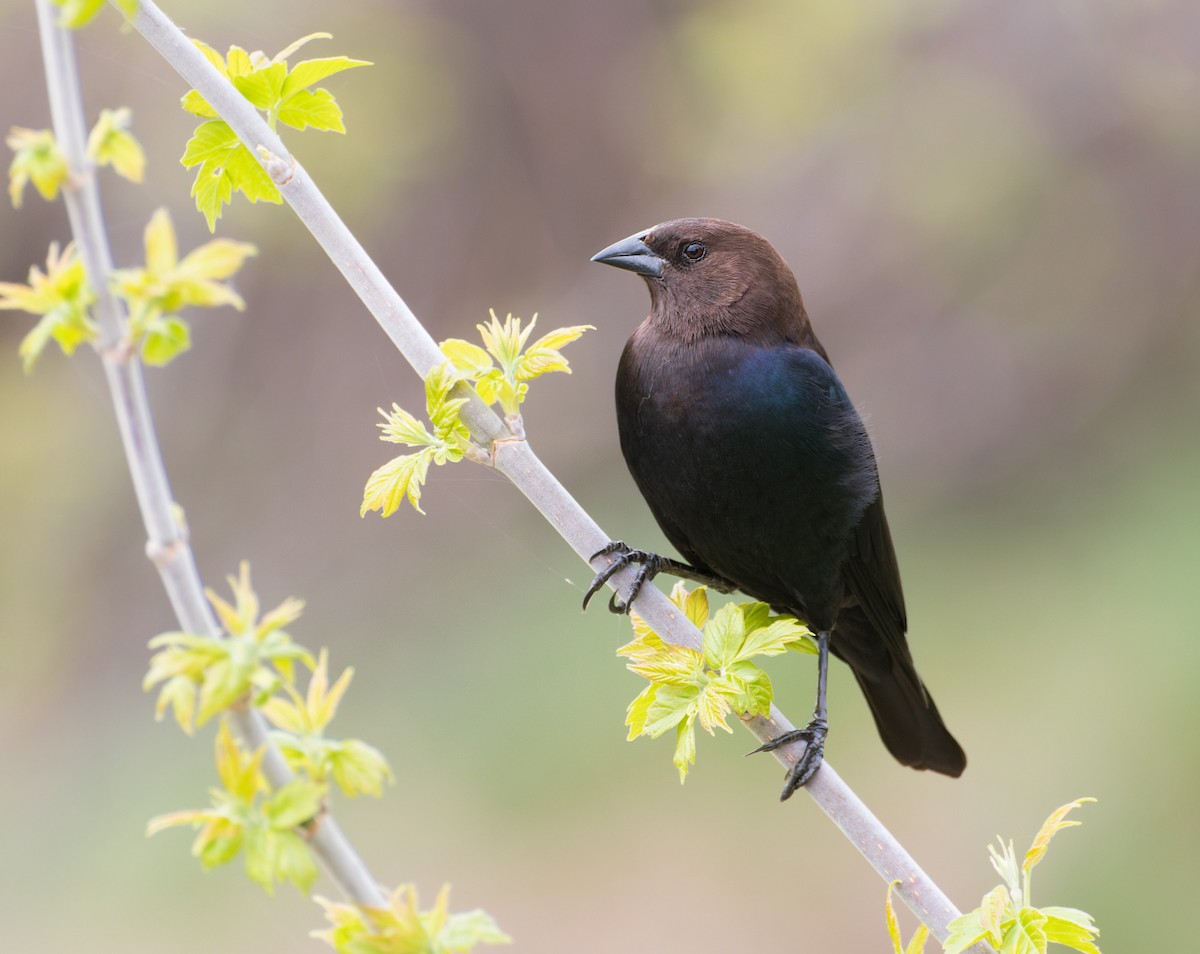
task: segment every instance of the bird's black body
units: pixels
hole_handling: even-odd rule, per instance
[[[874,453],[864,425],[812,331],[792,272],[766,241],[747,229],[717,220],[689,219],[663,224],[606,249],[596,259],[642,273],[651,291],[652,312],[627,343],[617,373],[616,398],[621,447],[632,475],[666,536],[699,575],[714,577],[803,620],[828,638],[829,650],[849,663],[865,694],[886,746],[902,763],[958,776],[965,766],[965,755],[945,728],[914,667],[905,638],[907,623],[897,564],[883,509]],[[824,735],[824,700],[819,698],[820,736]]]

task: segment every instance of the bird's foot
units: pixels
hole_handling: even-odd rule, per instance
[[[750,754],[774,750],[782,746],[798,741],[806,742],[806,746],[800,757],[787,773],[785,784],[780,796],[780,801],[785,801],[799,788],[807,784],[815,774],[822,763],[825,742],[828,732],[828,725],[825,719],[816,717],[803,729],[798,729],[787,732],[754,750]]]
[[[638,565],[639,569],[627,596],[622,599],[615,591],[609,600],[609,610],[615,614],[628,615],[633,602],[645,582],[651,579],[665,567],[674,562],[653,552],[632,549],[620,541],[610,541],[606,546],[597,551],[589,558],[589,562],[600,556],[616,554],[614,561],[596,575],[585,594],[582,605],[585,611],[591,599],[609,580],[619,570],[630,565]]]

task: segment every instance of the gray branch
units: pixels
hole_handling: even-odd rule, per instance
[[[422,376],[443,360],[437,345],[294,158],[264,120],[151,0],[142,0],[130,22],[207,101],[256,155],[265,156],[265,166],[281,193],[410,364]],[[806,790],[886,881],[899,880],[898,894],[939,940],[947,936],[946,925],[960,912],[826,762]],[[610,539],[538,459],[527,442],[514,436],[491,410],[474,397],[461,414],[476,441],[491,450],[495,468],[505,474],[585,561]],[[699,648],[702,635],[658,589],[645,586],[636,602],[637,611],[662,637],[674,643]],[[745,719],[746,727],[760,739],[770,739],[792,726],[774,706],[769,719]],[[627,589],[636,570],[626,567],[609,581],[614,590]],[[774,753],[789,768],[803,747],[797,744]],[[984,944],[969,949],[975,954],[992,950]],[[598,571],[609,561],[600,557],[591,568]]]
[[[103,363],[134,488],[148,536],[147,553],[157,567],[182,631],[217,636],[219,629],[207,601],[186,533],[174,516],[172,498],[144,386],[140,361],[123,343],[126,318],[123,307],[108,288],[113,266],[93,166],[86,152],[87,129],[71,32],[58,26],[50,0],[37,0],[36,5],[54,131],[71,173],[63,193],[73,233],[90,286],[97,295],[96,313],[101,332],[97,348]],[[382,907],[387,903],[379,887],[332,817],[326,815],[319,821],[311,839],[312,848],[344,892],[357,903]],[[293,777],[277,747],[269,739],[267,725],[258,710],[230,712],[236,730],[250,749],[267,748],[262,770],[276,789]]]

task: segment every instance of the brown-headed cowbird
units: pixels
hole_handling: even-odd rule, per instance
[[[721,220],[696,218],[663,223],[607,247],[592,260],[638,273],[650,287],[651,313],[627,342],[616,377],[616,400],[620,442],[629,469],[663,531],[687,564],[613,542],[600,553],[616,553],[619,558],[594,580],[588,598],[622,565],[639,564],[639,574],[628,598],[609,600],[613,610],[626,613],[642,583],[662,571],[742,592],[806,621],[818,636],[818,688],[814,715],[807,727],[779,737],[764,748],[804,739],[806,751],[787,776],[784,799],[819,769],[827,733],[826,678],[829,651],[852,667],[887,749],[903,764],[958,777],[965,767],[965,754],[947,729],[915,669],[906,640],[907,620],[897,562],[884,512],[874,451],[861,419],[812,330],[793,272],[769,243],[753,231]]]

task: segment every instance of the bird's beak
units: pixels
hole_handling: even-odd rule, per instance
[[[644,242],[651,230],[644,230],[609,246],[592,257],[592,261],[601,263],[628,270],[647,277],[661,277],[665,261]]]

